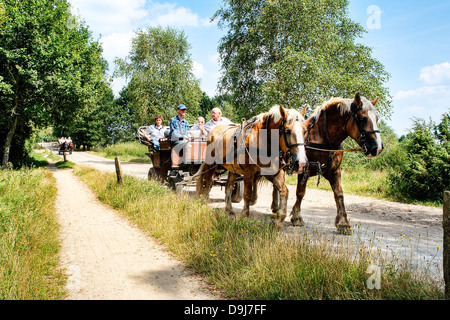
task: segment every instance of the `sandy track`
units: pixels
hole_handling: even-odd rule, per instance
[[[52,169],[53,173],[57,180],[58,193],[57,198],[57,210],[61,227],[61,239],[62,243],[61,256],[63,265],[70,275],[67,286],[70,300],[208,300],[219,298],[209,292],[205,283],[200,277],[195,276],[158,244],[150,238],[146,236],[136,227],[132,225],[117,212],[99,202],[88,187],[69,171]]]

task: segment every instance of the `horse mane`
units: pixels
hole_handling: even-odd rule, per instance
[[[338,97],[334,97],[317,107],[311,117],[319,118],[323,110],[327,110],[333,107],[337,107],[340,111],[341,116],[347,113],[351,113],[351,106],[354,100],[352,99],[347,99]],[[373,104],[367,99],[365,97],[361,97],[362,105],[363,110],[370,111],[375,111]]]
[[[256,118],[255,123],[264,123],[265,118],[269,115],[273,117],[273,122],[277,123],[281,120],[280,107],[279,105],[274,105],[268,112],[259,114]],[[296,121],[303,121],[305,120],[302,114],[296,110],[294,109],[285,109],[288,114],[287,122]]]

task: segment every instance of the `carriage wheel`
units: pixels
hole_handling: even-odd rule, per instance
[[[231,199],[233,203],[238,203],[242,201],[244,192],[244,182],[242,181],[237,181],[234,185],[232,193]]]
[[[151,167],[148,173],[148,180],[151,181],[156,179],[157,178],[156,174],[155,169],[154,167]]]
[[[180,192],[183,190],[183,186],[178,184],[183,181],[183,177],[180,173],[179,171],[174,170],[172,171],[171,171],[167,178],[167,184],[169,188],[176,192]]]

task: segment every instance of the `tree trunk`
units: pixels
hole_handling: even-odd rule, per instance
[[[9,160],[9,156],[12,139],[16,130],[18,121],[19,115],[15,115],[14,118],[13,124],[8,134],[5,142],[3,159],[2,164],[2,169],[6,169]]]

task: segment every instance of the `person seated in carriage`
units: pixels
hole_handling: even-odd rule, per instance
[[[205,137],[209,134],[208,133],[204,127],[205,123],[205,120],[202,116],[198,117],[196,124],[191,128],[191,132],[196,132],[198,131],[200,136]]]
[[[143,134],[147,140],[153,144],[153,148],[157,151],[160,149],[160,145],[159,140],[165,138],[164,134],[166,130],[166,128],[162,125],[163,119],[162,115],[157,115],[155,118],[155,124],[148,127],[147,132]]]
[[[188,122],[184,117],[187,109],[185,105],[181,104],[176,108],[178,115],[171,119],[170,124],[169,139],[171,140],[173,147],[181,144],[186,144],[190,131],[190,126]]]
[[[217,126],[220,125],[226,125],[233,124],[229,119],[222,116],[222,111],[218,108],[213,108],[211,112],[212,118],[212,119],[205,124],[204,127],[208,134]]]

